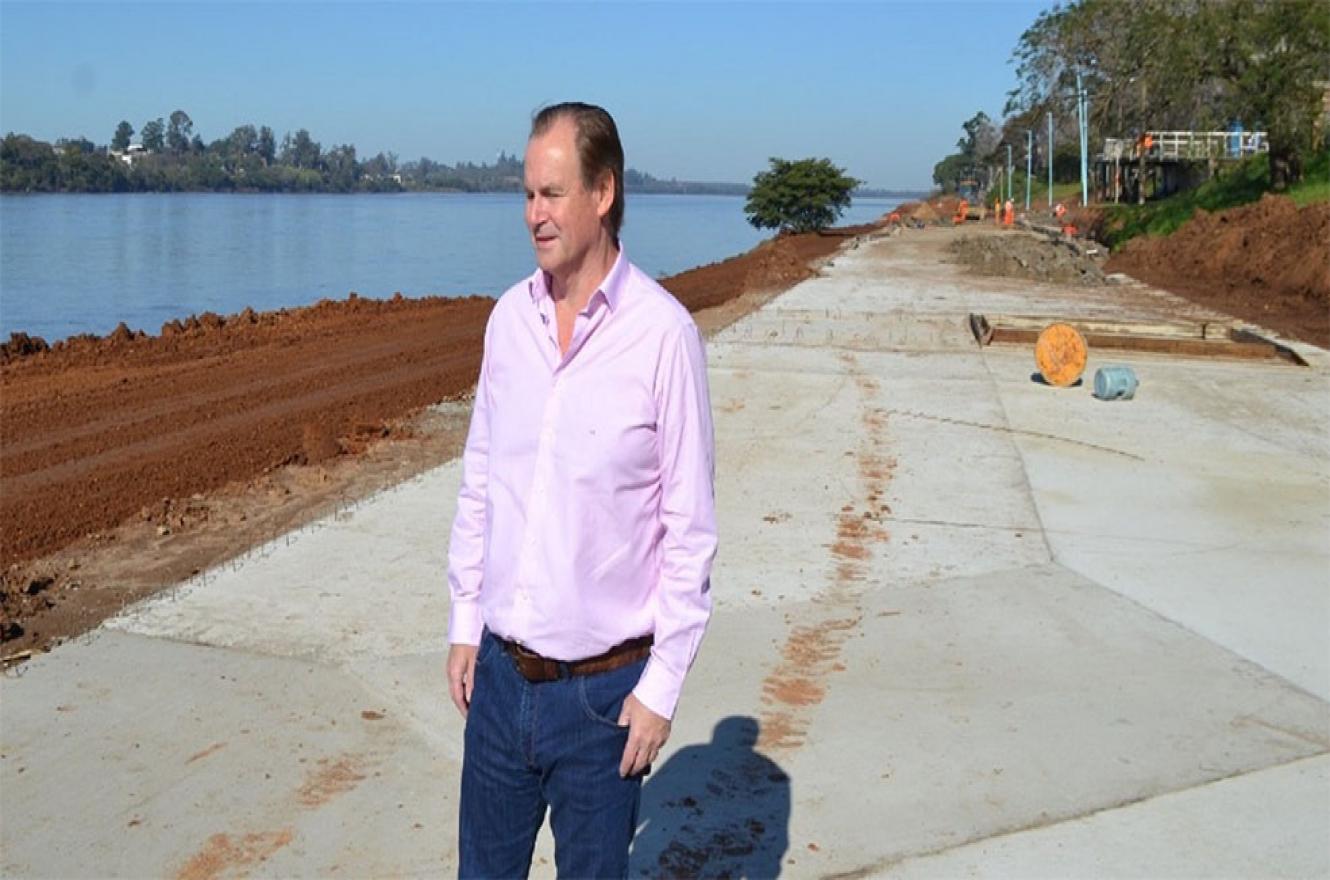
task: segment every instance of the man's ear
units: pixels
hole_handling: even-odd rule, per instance
[[[615,193],[615,176],[613,171],[606,170],[600,176],[594,189],[594,194],[596,199],[598,217],[603,220],[609,213],[613,205]]]

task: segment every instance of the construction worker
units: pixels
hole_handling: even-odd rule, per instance
[[[1054,212],[1055,216],[1058,221],[1061,221],[1067,211],[1066,206],[1060,202],[1055,205]]]
[[[1005,228],[1013,226],[1015,213],[1014,204],[1013,200],[1009,199],[1005,203],[1003,210],[1002,224]]]
[[[953,220],[953,225],[960,225],[964,224],[968,216],[969,205],[967,199],[961,199],[958,204]]]
[[[994,206],[994,222],[996,226],[1001,226],[1003,213],[1002,208],[1002,204],[1000,195],[995,199]]]

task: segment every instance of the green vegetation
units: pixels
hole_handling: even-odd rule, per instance
[[[1106,205],[1099,238],[1115,250],[1129,240],[1140,235],[1163,235],[1171,233],[1189,220],[1197,209],[1216,211],[1257,201],[1271,189],[1269,157],[1261,155],[1236,163],[1219,176],[1193,189],[1143,205]],[[1305,166],[1303,180],[1286,192],[1299,206],[1330,199],[1330,148],[1313,155]]]
[[[851,193],[861,182],[848,176],[828,159],[806,159],[791,161],[773,157],[770,161],[771,169],[756,174],[744,210],[750,223],[755,227],[797,232],[817,231],[832,225],[851,202]]]
[[[1223,2],[1180,3],[1175,0],[1080,0],[1045,11],[1021,37],[1013,54],[1019,80],[1005,110],[1020,114],[1022,127],[1041,121],[1046,111],[1065,116],[1079,77],[1091,95],[1090,132],[1092,145],[1102,137],[1128,137],[1150,130],[1214,130],[1238,120],[1249,130],[1268,131],[1272,189],[1282,190],[1301,179],[1303,159],[1314,152],[1326,70],[1330,68],[1330,5],[1321,0],[1227,0]]]
[[[1185,3],[1174,0],[1072,0],[1048,8],[1024,31],[1012,53],[1017,82],[1003,111],[1008,115],[997,129],[981,113],[964,124],[967,137],[935,169],[935,182],[945,190],[954,189],[960,177],[996,184],[1006,163],[1006,145],[1011,145],[1015,165],[1023,172],[1028,132],[1033,132],[1035,167],[1047,162],[1047,124],[1053,119],[1055,180],[1060,183],[1079,179],[1079,139],[1074,97],[1078,80],[1089,95],[1088,135],[1091,154],[1098,154],[1105,138],[1132,140],[1148,131],[1223,130],[1236,121],[1247,131],[1266,131],[1269,155],[1262,179],[1267,190],[1288,191],[1297,199],[1309,198],[1298,182],[1314,174],[1315,156],[1326,144],[1326,121],[1321,107],[1330,63],[1330,4],[1320,0],[1229,0]],[[985,123],[984,137],[975,137],[976,121]]]
[[[127,120],[116,125],[109,148],[96,145],[85,138],[61,139],[52,144],[12,132],[0,141],[0,192],[167,192],[180,191],[265,192],[392,192],[411,191],[520,192],[524,172],[520,158],[501,152],[493,164],[462,162],[450,166],[425,157],[401,163],[391,151],[360,160],[353,145],[340,145],[325,149],[305,128],[284,136],[280,143],[268,126],[241,125],[225,137],[206,144],[187,112],[178,109],[165,118],[150,119],[140,127],[140,144],[130,144],[135,130]],[[741,184],[662,180],[631,168],[625,171],[625,186],[631,192],[740,195],[749,189]]]

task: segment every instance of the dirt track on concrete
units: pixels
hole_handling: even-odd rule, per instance
[[[478,374],[484,326],[493,302],[486,297],[371,300],[355,297],[302,309],[192,317],[153,337],[122,327],[106,338],[82,337],[48,347],[43,340],[15,339],[0,349],[0,626],[6,653],[45,646],[89,628],[124,604],[207,568],[345,502],[447,460],[458,451],[468,417],[464,402],[451,416],[421,415],[427,405],[466,396]],[[819,235],[781,236],[737,257],[676,275],[663,283],[696,314],[704,331],[728,324],[773,294],[813,274],[815,263],[867,226]]]

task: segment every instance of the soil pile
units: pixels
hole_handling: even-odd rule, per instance
[[[123,604],[216,564],[338,505],[445,461],[457,452],[470,412],[462,403],[445,426],[419,427],[426,405],[467,394],[478,376],[485,324],[494,301],[486,297],[370,300],[352,294],[344,301],[326,300],[313,307],[221,316],[210,313],[167,323],[156,337],[122,326],[104,338],[86,335],[53,344],[18,333],[0,348],[0,636],[6,656],[24,648],[42,648],[95,625]],[[878,228],[865,226],[778,237],[734,258],[661,280],[708,329],[735,319],[773,293],[816,273],[816,265],[855,235]]]
[[[1330,345],[1330,203],[1323,202],[1299,208],[1285,196],[1265,195],[1259,202],[1219,212],[1197,211],[1193,218],[1169,236],[1135,238],[1109,260],[1108,271],[1122,272],[1195,301],[1325,348]]]
[[[1099,254],[1091,254],[1074,240],[1058,240],[1020,233],[963,236],[947,246],[958,262],[969,267],[978,274],[1022,278],[1044,282],[1085,286],[1097,286],[1107,283]]]
[[[150,338],[128,331],[71,340],[5,364],[0,372],[0,558],[6,564],[38,557],[86,534],[107,529],[165,498],[187,498],[284,464],[318,461],[377,433],[386,420],[469,389],[478,372],[483,329],[493,302],[487,298],[370,301],[357,298],[269,314],[189,319],[183,331]]]
[[[785,289],[817,274],[817,263],[833,254],[850,238],[880,229],[878,223],[832,229],[817,233],[783,234],[763,242],[744,254],[661,279],[661,284],[693,312],[718,306],[742,294]]]

